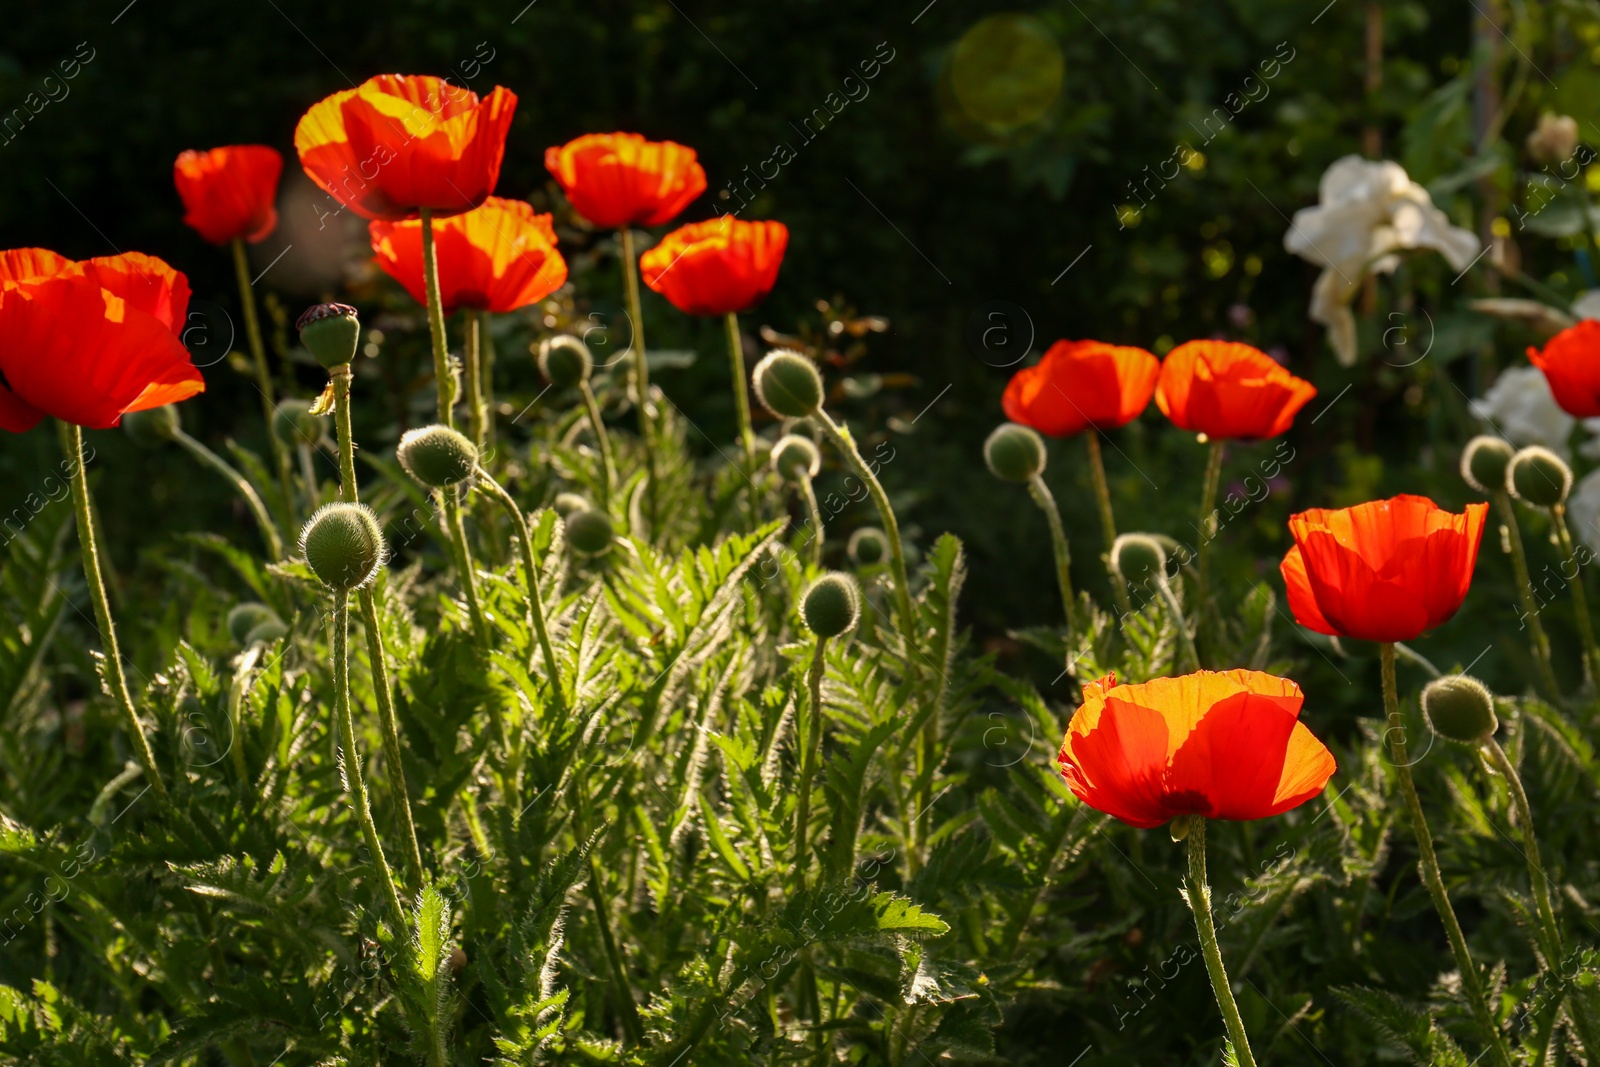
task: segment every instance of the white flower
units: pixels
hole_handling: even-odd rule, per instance
[[[1355,322],[1349,306],[1367,273],[1390,273],[1399,265],[1398,251],[1428,247],[1442,253],[1454,269],[1464,272],[1480,251],[1480,242],[1472,232],[1451,225],[1446,215],[1434,206],[1426,189],[1409,178],[1402,166],[1391,161],[1370,161],[1351,154],[1331,164],[1319,183],[1319,205],[1297,211],[1284,240],[1285,249],[1324,268],[1313,290],[1309,317],[1327,327],[1330,341],[1342,365],[1353,365],[1357,354]]]
[[[1600,469],[1591,472],[1578,482],[1566,503],[1569,521],[1577,535],[1592,549],[1600,552]]]
[[[1526,366],[1507,369],[1501,373],[1484,397],[1470,401],[1472,413],[1517,446],[1542,445],[1564,455],[1568,455],[1567,442],[1576,420],[1557,405],[1544,374],[1535,367]]]

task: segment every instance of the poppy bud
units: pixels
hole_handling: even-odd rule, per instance
[[[1499,728],[1492,695],[1482,683],[1467,675],[1450,675],[1431,681],[1422,691],[1421,702],[1424,713],[1434,732],[1445,739],[1468,745],[1478,745],[1489,739]]]
[[[308,565],[319,580],[334,590],[347,592],[365,585],[375,577],[384,555],[384,543],[376,517],[368,507],[358,504],[339,502],[322,506],[308,521],[301,538],[301,547]]]
[[[555,387],[561,389],[574,387],[591,376],[592,362],[589,350],[582,340],[572,335],[559,335],[542,340],[539,348],[538,363],[541,374]]]
[[[753,374],[755,392],[762,405],[774,415],[798,418],[812,415],[821,409],[823,397],[822,379],[812,361],[804,355],[790,350],[779,349],[771,352],[760,361]]]
[[[296,324],[302,343],[322,366],[329,370],[350,363],[355,357],[359,341],[360,325],[355,307],[338,303],[324,303],[313,306],[301,315]]]
[[[1564,503],[1571,489],[1573,477],[1570,467],[1556,454],[1541,446],[1531,446],[1518,451],[1512,458],[1507,474],[1508,487],[1517,498],[1533,505],[1549,508]]]
[[[773,446],[771,453],[771,465],[786,481],[798,483],[802,477],[814,477],[820,469],[820,454],[816,446],[810,439],[795,435],[786,435]]]
[[[1526,138],[1525,145],[1530,156],[1537,162],[1543,164],[1559,163],[1573,156],[1579,142],[1579,129],[1577,121],[1571,116],[1547,112],[1541,115],[1536,127]]]
[[[1487,494],[1505,490],[1507,486],[1507,469],[1514,455],[1514,448],[1504,439],[1490,435],[1479,435],[1468,442],[1462,455],[1460,468],[1463,479],[1475,490]]]
[[[852,561],[859,565],[870,566],[881,562],[888,553],[888,542],[884,531],[876,527],[862,527],[853,532],[847,544],[847,552]]]
[[[478,461],[478,450],[470,440],[454,429],[440,424],[407,431],[402,437],[397,448],[397,457],[404,470],[421,484],[434,488],[444,488],[460,484],[472,476]]]
[[[823,576],[812,583],[803,596],[802,615],[808,628],[819,637],[828,638],[836,637],[854,628],[859,620],[861,607],[859,590],[854,580],[845,574],[834,572]]]
[[[122,416],[121,426],[135,443],[144,447],[154,447],[174,439],[180,429],[179,416],[175,405],[164,405],[142,411],[130,412]]]
[[[990,434],[984,445],[984,454],[987,465],[996,477],[1006,481],[1021,483],[1027,482],[1044,471],[1046,463],[1045,445],[1039,434],[1031,428],[1013,423],[1003,423]]]
[[[327,437],[326,423],[323,417],[311,414],[312,402],[303,399],[287,398],[277,404],[274,418],[275,430],[280,440],[292,443],[301,443],[314,447],[322,443]]]
[[[552,505],[555,511],[564,518],[572,513],[588,509],[592,506],[588,499],[580,494],[571,492],[563,492],[556,496]]]
[[[226,618],[226,628],[234,643],[242,647],[248,647],[258,641],[270,641],[286,632],[286,628],[277,614],[269,607],[264,604],[253,602],[243,602],[231,609]]]
[[[580,553],[592,556],[602,554],[610,548],[614,534],[612,521],[606,512],[591,508],[585,508],[571,513],[565,517],[564,524],[566,540]]]
[[[1116,574],[1127,584],[1137,587],[1149,582],[1164,580],[1167,563],[1166,554],[1161,545],[1155,538],[1148,535],[1135,533],[1119,535],[1113,544],[1110,555],[1111,565]]]

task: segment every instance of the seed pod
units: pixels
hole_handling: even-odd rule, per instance
[[[569,513],[564,520],[566,541],[581,554],[592,556],[599,555],[609,550],[614,538],[614,527],[609,515],[598,509],[586,508]]]
[[[854,628],[859,620],[861,607],[859,590],[853,578],[843,573],[833,572],[816,579],[805,592],[802,603],[802,615],[808,628],[819,637],[830,638],[836,637]]]
[[[356,309],[348,305],[336,303],[324,303],[313,306],[301,315],[296,324],[302,343],[322,367],[330,370],[353,361],[359,344],[360,325]]]
[[[815,477],[820,468],[820,454],[816,446],[810,439],[795,435],[787,435],[776,442],[771,451],[771,465],[786,482],[798,483],[802,477]]]
[[[554,387],[562,389],[574,387],[591,376],[592,364],[591,355],[585,343],[576,336],[563,334],[544,339],[540,344],[538,362],[541,373]]]
[[[847,553],[852,561],[861,566],[870,566],[881,562],[888,554],[889,546],[886,534],[879,527],[861,527],[853,532],[847,544]]]
[[[1507,489],[1507,470],[1515,453],[1513,446],[1504,439],[1490,435],[1479,435],[1470,440],[1462,453],[1460,469],[1463,478],[1469,486],[1481,493],[1490,494]]]
[[[397,449],[397,457],[402,467],[419,483],[434,488],[444,488],[460,484],[471,477],[476,468],[479,456],[476,446],[460,432],[442,425],[433,425],[409,431],[402,436]]]
[[[1549,508],[1564,503],[1571,489],[1573,480],[1571,469],[1564,460],[1548,449],[1538,446],[1532,446],[1521,450],[1513,456],[1507,472],[1507,480],[1511,493],[1518,498],[1536,506]]]
[[[1038,433],[1031,428],[1013,423],[1004,423],[995,429],[986,440],[984,447],[985,460],[992,473],[1002,480],[1025,484],[1045,469],[1046,453],[1044,442]]]
[[[798,418],[812,415],[820,410],[823,399],[823,387],[820,375],[810,358],[796,351],[780,349],[771,352],[756,366],[753,376],[756,395],[763,406],[774,415]]]
[[[141,411],[123,414],[120,425],[134,442],[143,447],[155,447],[173,440],[181,428],[178,413],[175,406],[170,404]]]
[[[1489,739],[1499,728],[1492,695],[1481,682],[1467,675],[1451,675],[1434,680],[1424,688],[1421,698],[1422,708],[1434,732],[1447,740],[1475,746]]]
[[[338,502],[323,506],[308,520],[301,538],[301,547],[308,564],[319,580],[332,589],[345,592],[364,586],[375,577],[383,559],[384,543],[376,517],[366,505]]]

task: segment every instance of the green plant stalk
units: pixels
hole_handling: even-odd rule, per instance
[[[614,458],[608,434],[601,413],[601,409],[588,380],[584,379],[579,381],[579,389],[585,408],[588,422],[596,439],[601,458],[600,481],[600,502],[602,510],[608,510],[612,487],[616,482]]]
[[[410,928],[392,872],[382,850],[382,845],[373,819],[356,742],[349,692],[348,649],[349,615],[349,593],[344,590],[334,590],[333,594],[334,610],[333,658],[336,719],[342,753],[345,783],[356,811],[356,815],[379,877],[397,937],[405,937]]]
[[[1201,816],[1189,816],[1190,827],[1185,838],[1188,864],[1187,899],[1195,920],[1204,959],[1217,1002],[1240,1067],[1256,1067],[1246,1031],[1226,973],[1212,915],[1210,890],[1207,878],[1205,845],[1207,820]]]
[[[482,312],[483,319],[480,340],[480,390],[482,402],[486,411],[485,428],[485,446],[492,450],[496,441],[496,413],[494,397],[494,381],[495,349],[493,335],[489,327],[488,312]]]
[[[302,441],[297,444],[297,451],[301,470],[300,475],[305,484],[306,495],[311,511],[315,511],[319,504],[319,497],[318,480],[314,464],[312,446]]]
[[[798,487],[806,507],[807,519],[813,531],[811,540],[812,546],[811,556],[813,565],[821,567],[824,536],[824,530],[819,506],[812,481],[809,476],[803,475],[798,479]]]
[[[1513,505],[1507,493],[1502,489],[1492,493],[1495,505],[1507,529],[1511,552],[1511,559],[1519,596],[1530,628],[1530,641],[1540,681],[1550,699],[1559,701],[1561,694],[1553,670],[1551,650],[1547,635],[1543,627],[1538,607],[1533,596],[1525,549]]]
[[[821,692],[821,684],[825,668],[824,656],[828,638],[818,635],[808,673],[809,703],[806,746],[802,757],[793,835],[795,843],[795,868],[799,887],[803,891],[806,885],[809,863],[808,832],[812,785],[819,761],[824,719]]]
[[[1550,509],[1561,551],[1566,558],[1574,564],[1574,575],[1570,582],[1578,626],[1584,649],[1586,674],[1591,681],[1600,684],[1600,649],[1597,645],[1580,568],[1575,557],[1575,548],[1565,517],[1566,509],[1564,504],[1558,504]]]
[[[619,231],[622,250],[625,288],[632,331],[632,346],[634,351],[633,380],[638,411],[639,430],[645,453],[647,473],[646,492],[646,515],[653,532],[657,524],[657,478],[654,434],[649,405],[649,374],[637,260],[631,227],[624,226]]]
[[[1200,516],[1201,539],[1197,551],[1197,577],[1195,601],[1197,616],[1204,616],[1206,609],[1206,600],[1209,589],[1209,572],[1210,544],[1217,532],[1216,499],[1219,491],[1223,460],[1224,441],[1214,439],[1209,442],[1208,461],[1203,483]]]
[[[1126,583],[1111,565],[1111,554],[1114,548],[1117,534],[1109,487],[1105,472],[1098,430],[1091,427],[1085,434],[1089,458],[1090,473],[1096,497],[1106,548],[1106,566],[1119,611],[1124,618],[1132,615],[1133,609]]]
[[[136,757],[152,790],[161,802],[167,803],[169,796],[166,786],[156,766],[153,752],[133,704],[126,681],[119,645],[103,578],[92,514],[92,507],[83,456],[83,443],[81,427],[64,421],[58,421],[58,430],[64,454],[75,469],[72,476],[74,509],[85,576],[103,646],[106,684],[124,719]]]
[[[459,501],[452,488],[435,491],[442,500],[446,522],[455,550],[457,567],[461,574],[463,595],[467,603],[470,622],[481,650],[486,653],[491,648],[490,633],[481,605],[477,589],[475,566],[465,534]]]
[[[480,467],[476,473],[477,480],[497,501],[511,518],[520,544],[529,614],[545,663],[557,708],[564,712],[568,705],[561,683],[558,661],[549,635],[538,578],[539,569],[533,553],[533,544],[527,523],[519,505],[504,487]]]
[[[1459,970],[1469,1006],[1481,1032],[1480,1037],[1488,1044],[1497,1067],[1511,1067],[1512,1061],[1501,1034],[1489,1011],[1481,979],[1443,882],[1432,839],[1407,760],[1404,721],[1401,714],[1395,671],[1395,651],[1393,643],[1386,642],[1381,645],[1382,680],[1387,722],[1386,739],[1390,749],[1395,776],[1418,843],[1421,876],[1443,925]]]
[[[455,398],[455,380],[450,366],[438,273],[438,265],[432,223],[432,209],[422,207],[420,214],[422,237],[422,253],[427,303],[427,312],[432,346],[436,382],[438,422],[453,429],[453,410]]]
[[[747,477],[753,477],[756,470],[755,440],[748,396],[749,387],[737,314],[729,311],[725,318],[727,340],[732,370],[734,396],[741,441],[745,456]]]
[[[1069,640],[1074,627],[1075,607],[1076,602],[1070,575],[1070,549],[1056,501],[1041,475],[1036,473],[1029,481],[1029,493],[1047,519],[1053,548],[1057,581],[1063,605]]]
[[[465,336],[463,373],[468,411],[469,437],[481,453],[485,445],[485,430],[486,414],[483,397],[481,353],[481,338],[483,331],[483,316],[487,313],[470,308],[465,315]]]
[[[369,585],[358,591],[380,723],[391,790],[394,794],[409,875],[413,885],[421,887],[425,881],[408,786],[405,780],[398,726],[387,669],[386,654],[374,592]],[[350,364],[343,364],[329,371],[335,393],[336,430],[340,459],[340,501],[356,504],[359,498],[353,459],[354,448],[351,415],[352,368]]]
[[[1163,599],[1171,615],[1177,636],[1180,653],[1188,660],[1191,670],[1199,670],[1201,666],[1197,649],[1189,632],[1183,611],[1170,582],[1163,571],[1155,576],[1157,590]]]
[[[907,645],[914,648],[915,620],[910,595],[902,541],[897,521],[885,491],[860,454],[847,428],[834,421],[825,410],[819,408],[815,416],[823,430],[856,474],[868,488],[889,542],[891,575],[894,585],[896,609]]]
[[[275,561],[283,558],[284,553],[281,535],[276,524],[257,491],[243,475],[205,445],[179,428],[174,431],[173,440],[181,446],[204,465],[230,483],[244,501],[260,527],[270,556]]]
[[[242,238],[234,238],[231,243],[236,276],[245,322],[247,341],[251,351],[258,389],[262,398],[266,433],[273,453],[283,499],[283,518],[291,528],[295,522],[293,484],[288,446],[279,438],[276,427],[276,404],[273,384],[266,357],[255,298],[249,274],[245,243]]]
[[[643,1029],[632,995],[621,953],[612,932],[609,913],[603,892],[600,887],[600,870],[592,855],[589,860],[590,876],[587,880],[588,892],[596,913],[598,928],[619,1002],[618,1009],[625,1033],[631,1043],[637,1044],[643,1039]]]
[[[1543,870],[1531,809],[1520,775],[1497,740],[1491,736],[1481,746],[1491,765],[1507,783],[1524,843],[1523,854],[1529,870],[1530,883],[1543,936],[1547,967],[1557,965],[1563,956],[1562,940],[1549,893],[1548,879]]]

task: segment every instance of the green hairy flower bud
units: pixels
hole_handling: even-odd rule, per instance
[[[996,428],[988,437],[984,446],[985,462],[996,477],[1009,482],[1026,483],[1045,469],[1046,452],[1043,440],[1037,432],[1028,427],[1013,423],[1005,423]]]
[[[1514,455],[1514,448],[1504,439],[1490,435],[1479,435],[1468,442],[1462,454],[1460,469],[1463,478],[1471,488],[1486,494],[1507,490],[1507,470]]]
[[[599,509],[586,508],[572,512],[564,518],[565,538],[579,553],[592,556],[601,554],[610,549],[614,536],[614,527],[609,515]]]
[[[1115,573],[1130,585],[1137,587],[1153,580],[1164,580],[1168,558],[1161,545],[1154,537],[1144,534],[1133,533],[1120,535],[1115,541],[1110,554],[1111,564]]]
[[[279,439],[291,443],[302,443],[313,447],[322,443],[327,437],[327,422],[323,417],[311,414],[311,401],[295,398],[286,398],[277,404],[274,422]]]
[[[376,575],[384,556],[384,541],[375,515],[366,505],[338,502],[321,507],[307,523],[301,536],[301,547],[308,565],[319,580],[332,589],[345,592],[367,585]]]
[[[360,335],[360,325],[356,309],[347,305],[335,303],[316,304],[302,314],[296,324],[302,343],[319,363],[328,370],[352,362],[356,354]]]
[[[1492,695],[1482,683],[1467,675],[1451,675],[1434,680],[1424,688],[1421,698],[1422,708],[1434,732],[1445,739],[1468,745],[1478,745],[1492,737],[1499,727]]]
[[[154,447],[173,440],[181,428],[178,412],[173,404],[122,415],[120,425],[134,442],[143,447]]]
[[[479,456],[476,446],[460,432],[442,425],[433,425],[409,431],[402,436],[397,449],[397,457],[404,470],[421,484],[435,488],[444,488],[460,484],[471,477],[476,468]]]
[[[812,415],[821,409],[823,398],[822,378],[810,358],[800,353],[781,349],[770,352],[756,367],[753,375],[755,392],[762,405],[775,416],[798,418]]]
[[[815,580],[803,595],[802,615],[808,628],[819,637],[832,638],[847,632],[857,625],[861,612],[860,593],[853,577],[834,571]]]
[[[850,559],[858,565],[869,566],[879,563],[887,556],[889,549],[888,539],[884,531],[876,527],[862,527],[853,532],[847,544],[847,552]]]
[[[543,340],[539,347],[538,362],[541,373],[554,387],[563,389],[574,387],[591,376],[592,364],[591,355],[586,345],[580,338],[570,335],[558,335]]]
[[[562,492],[557,495],[552,504],[555,511],[564,518],[575,512],[589,509],[593,506],[588,499],[580,494],[572,492]]]
[[[1508,487],[1514,496],[1536,506],[1549,508],[1564,503],[1571,489],[1573,480],[1572,471],[1565,461],[1548,449],[1536,445],[1521,450],[1513,456],[1507,474]]]
[[[277,614],[267,605],[255,602],[245,602],[237,605],[229,611],[226,620],[226,628],[235,644],[247,648],[255,643],[271,641],[285,633],[286,628]]]
[[[815,477],[820,468],[820,454],[816,446],[810,439],[795,435],[785,435],[771,449],[771,465],[786,481],[797,484],[802,477]]]

